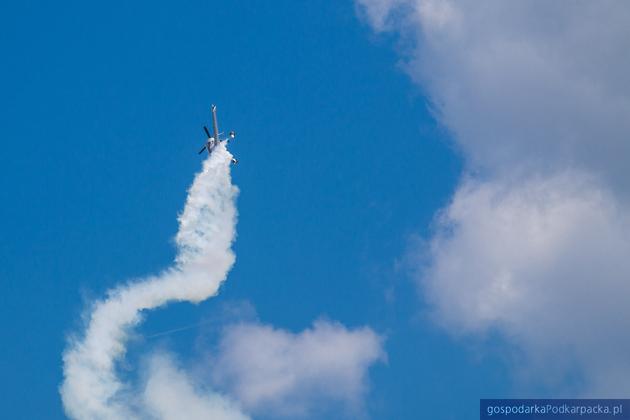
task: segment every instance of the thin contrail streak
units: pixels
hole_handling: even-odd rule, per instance
[[[206,321],[204,322],[200,322],[193,324],[176,328],[171,329],[164,331],[143,336],[146,339],[150,339],[163,336],[168,335],[179,332],[184,331],[190,330],[201,326],[211,324],[213,321]]]

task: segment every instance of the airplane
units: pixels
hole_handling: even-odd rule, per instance
[[[211,134],[206,126],[203,127],[205,133],[207,137],[207,141],[198,154],[202,154],[204,150],[207,150],[210,155],[215,147],[219,144],[223,142],[227,143],[235,138],[237,132],[233,131],[230,131],[227,138],[222,139],[221,136],[224,133],[219,133],[218,129],[217,114],[217,107],[213,104],[211,108],[213,123],[213,133]],[[232,157],[232,163],[237,165],[238,160]]]

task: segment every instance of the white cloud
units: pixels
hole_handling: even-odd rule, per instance
[[[375,31],[381,32],[392,28],[389,26],[390,16],[395,8],[404,4],[404,0],[357,0],[357,4],[359,5],[359,10],[363,15]]]
[[[298,333],[293,333],[266,325],[251,323],[236,324],[226,328],[221,339],[217,354],[212,365],[213,385],[233,396],[250,412],[257,414],[268,414],[291,417],[306,415],[323,410],[319,405],[324,401],[329,410],[334,403],[353,412],[361,412],[362,400],[368,388],[367,376],[369,367],[386,357],[382,348],[382,339],[369,328],[347,329],[341,324],[318,320],[311,328]]]
[[[556,365],[555,373],[549,371],[537,380],[561,382],[568,368],[589,380],[587,391],[620,396],[630,391],[630,381],[626,380],[630,367],[627,357],[630,351],[630,309],[627,302],[630,297],[630,209],[617,201],[607,188],[576,173],[565,173],[554,177],[536,178],[514,184],[508,181],[484,182],[467,181],[461,186],[450,205],[438,218],[436,233],[430,243],[430,263],[421,277],[423,289],[439,323],[458,334],[484,334],[498,330],[513,344],[525,351],[526,362],[534,369]]]
[[[628,352],[630,344],[625,332],[630,326],[630,306],[624,303],[630,295],[630,203],[630,172],[627,161],[630,151],[630,3],[613,1],[576,1],[572,2],[473,0],[356,0],[375,31],[394,30],[404,39],[403,63],[410,76],[424,88],[433,103],[437,119],[449,129],[464,158],[467,172],[481,175],[465,176],[450,205],[440,213],[421,282],[421,289],[433,307],[436,320],[452,332],[475,335],[498,330],[533,365],[545,372],[555,369],[556,375],[581,373],[584,391],[610,396],[630,391]]]
[[[246,420],[250,417],[243,415],[233,402],[218,394],[202,389],[199,385],[192,382],[187,373],[177,368],[169,357],[164,354],[157,354],[152,357],[149,363],[149,371],[142,397],[145,408],[152,417],[160,419],[215,420]]]
[[[591,2],[504,1],[498,0],[479,1],[420,0],[414,1],[358,0],[378,30],[388,27],[401,29],[405,38],[415,40],[415,46],[404,59],[410,75],[426,89],[435,105],[440,119],[450,130],[470,164],[492,171],[511,171],[514,165],[526,165],[553,170],[559,165],[575,165],[604,174],[610,180],[627,186],[626,156],[630,155],[630,143],[626,134],[630,131],[630,84],[627,79],[630,72],[630,8],[626,2],[605,1]],[[396,13],[404,6],[405,13]]]

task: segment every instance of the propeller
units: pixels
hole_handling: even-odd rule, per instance
[[[207,136],[207,138],[211,138],[212,137],[207,127],[205,125],[203,128]]]

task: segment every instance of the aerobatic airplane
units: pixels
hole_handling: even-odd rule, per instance
[[[213,133],[211,134],[205,125],[203,128],[207,137],[206,143],[199,152],[200,155],[206,149],[210,155],[215,147],[222,142],[226,142],[226,144],[230,141],[234,139],[236,135],[235,131],[230,131],[227,138],[220,138],[223,133],[219,133],[218,129],[217,114],[217,109],[216,105],[212,105],[211,108],[213,123]],[[232,161],[233,165],[238,163],[237,159],[233,158]]]

